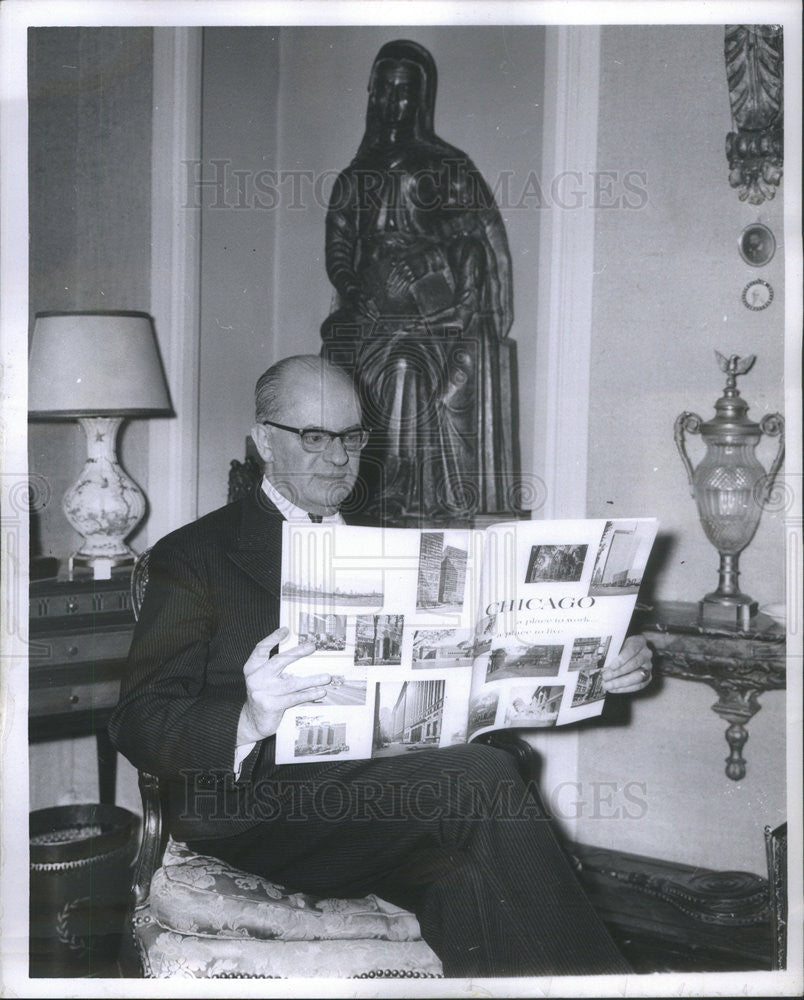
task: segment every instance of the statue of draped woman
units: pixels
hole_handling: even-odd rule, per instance
[[[336,178],[326,220],[326,267],[336,293],[333,311],[322,324],[323,356],[351,372],[363,402],[365,424],[373,431],[361,461],[364,510],[388,524],[471,523],[481,514],[512,515],[518,511],[515,346],[507,337],[512,321],[511,263],[504,226],[490,189],[467,155],[436,136],[433,123],[437,76],[434,62],[428,50],[411,41],[395,41],[382,46],[372,66],[365,134],[353,162]]]

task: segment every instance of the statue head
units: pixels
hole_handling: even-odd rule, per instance
[[[375,58],[368,87],[369,99],[366,121],[366,138],[369,142],[391,131],[415,139],[432,136],[437,77],[434,59],[424,47],[412,41],[397,40],[384,44]]]

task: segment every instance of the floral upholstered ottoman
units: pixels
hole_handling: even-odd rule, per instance
[[[161,866],[153,876],[148,902],[134,912],[133,931],[146,977],[244,977],[279,978],[325,976],[331,978],[372,977],[438,977],[443,973],[440,961],[422,938],[417,920],[412,914],[372,895],[356,900],[321,899],[301,893],[288,893],[283,887],[234,868],[214,858],[196,854],[185,845],[169,840]]]

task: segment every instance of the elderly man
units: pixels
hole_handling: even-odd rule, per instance
[[[383,759],[275,765],[273,737],[285,710],[323,697],[329,675],[293,677],[284,668],[314,650],[312,642],[280,654],[274,651],[284,634],[278,630],[282,519],[342,520],[337,508],[353,487],[366,434],[353,387],[343,372],[314,357],[299,356],[275,364],[257,381],[254,440],[265,463],[265,477],[256,492],[166,536],[152,550],[148,583],[120,701],[109,728],[116,746],[137,766],[160,775],[170,786],[170,832],[196,849],[300,891],[347,898],[371,892],[416,912],[424,938],[439,956],[447,976],[571,974],[624,972],[628,969],[581,890],[558,845],[544,811],[520,777],[511,755],[491,747],[472,744]],[[650,656],[642,641],[631,639],[604,674],[608,691],[640,690],[650,678]],[[327,792],[349,799],[350,809],[330,808]]]

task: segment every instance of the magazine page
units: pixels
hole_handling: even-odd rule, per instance
[[[367,528],[335,524],[284,523],[280,624],[290,630],[281,650],[312,640],[316,651],[287,667],[287,673],[305,675],[327,672],[332,678],[324,699],[287,710],[276,736],[277,763],[301,763],[332,759],[355,759],[386,756],[467,741],[466,724],[474,639],[474,615],[478,600],[483,531]]]
[[[604,701],[601,673],[605,664],[619,653],[630,621],[642,577],[657,528],[656,519],[509,521],[488,527],[486,532],[467,733],[470,739],[493,729],[550,727],[570,723],[601,714]]]

